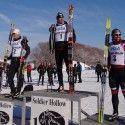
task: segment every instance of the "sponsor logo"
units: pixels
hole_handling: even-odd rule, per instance
[[[56,28],[57,32],[61,31],[65,31],[66,29],[65,25],[63,26],[59,26]]]
[[[119,51],[120,49],[120,47],[113,46],[112,48],[111,46],[111,51]]]
[[[8,114],[6,112],[0,111],[0,124],[2,124],[3,125],[8,123],[10,119]]]

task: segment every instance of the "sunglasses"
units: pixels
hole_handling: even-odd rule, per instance
[[[114,34],[114,36],[121,36],[121,34]]]

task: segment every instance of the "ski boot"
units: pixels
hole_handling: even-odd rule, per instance
[[[119,119],[118,113],[113,113],[111,117],[109,117],[109,121],[114,121]]]

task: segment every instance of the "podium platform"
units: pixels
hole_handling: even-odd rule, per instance
[[[71,101],[71,122],[69,122],[69,125],[82,125],[81,116],[81,99],[84,98],[91,96],[96,96],[97,98],[97,109],[99,105],[99,93],[94,92],[82,91],[74,91],[76,92],[72,95],[69,95],[68,92],[68,90],[66,90],[62,93],[56,92],[58,91],[53,89],[49,89],[47,90],[38,90],[25,93],[24,94],[23,96],[25,97],[38,96],[49,97],[56,98],[60,98],[64,99],[63,98],[67,99]],[[74,123],[73,116],[73,102],[78,102],[78,123]]]
[[[68,90],[65,90],[64,93],[60,93],[53,89],[54,90],[50,89],[51,90],[47,89],[49,90],[38,90],[27,92],[20,96],[20,98],[14,99],[9,98],[5,98],[4,95],[0,95],[0,101],[4,101],[13,102],[11,103],[15,106],[13,107],[17,106],[15,107],[18,108],[13,110],[14,114],[13,120],[16,124],[21,125],[30,125],[30,122],[31,118],[29,118],[31,116],[29,116],[31,112],[31,109],[28,108],[28,111],[27,108],[26,103],[31,101],[32,96],[38,96],[47,97],[62,98],[70,100],[71,108],[71,117],[69,121],[69,125],[85,125],[89,124],[89,119],[84,120],[82,119],[81,121],[81,99],[84,98],[91,96],[96,96],[97,98],[97,107],[98,109],[99,101],[99,93],[94,92],[82,91],[75,91],[75,94],[74,95],[70,95],[68,94]],[[74,122],[73,117],[73,102],[75,102],[73,101],[78,102],[78,122],[76,123]],[[90,122],[91,123],[93,122],[93,125],[94,125],[94,121],[91,121]],[[27,113],[28,115],[28,119],[27,118]],[[20,112],[22,113],[19,113]]]

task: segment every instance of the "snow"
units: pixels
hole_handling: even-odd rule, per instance
[[[94,70],[86,70],[82,71],[82,83],[76,83],[75,86],[75,90],[85,91],[96,92],[100,92],[101,87],[101,83],[100,82],[96,82],[97,80],[96,75]],[[89,114],[91,115],[97,113],[97,98],[93,96],[88,96],[90,97],[83,98],[81,102],[81,108]],[[106,85],[105,102],[104,109],[105,114],[112,114],[113,110],[112,112],[111,94],[110,89],[108,83],[108,77],[107,79]],[[37,86],[36,83],[37,85],[39,75],[37,71],[35,70],[36,71],[32,71],[32,78],[33,80],[32,84],[34,85],[34,90],[42,89],[46,89],[47,87],[48,77],[47,79],[47,74],[45,74],[45,82],[43,86]],[[120,89],[119,94],[119,115],[125,117],[125,101],[121,91]],[[67,89],[69,88],[69,85],[67,81],[67,74],[65,70],[63,70],[64,78],[64,88]],[[77,120],[77,114],[78,108],[77,103],[74,103],[74,109],[73,107],[74,113],[73,119]],[[9,93],[10,91],[10,89],[8,87],[7,89],[3,88],[1,92],[2,93]],[[59,88],[58,87],[58,84],[57,77],[54,81],[55,86],[52,87],[55,89]],[[5,84],[5,79],[4,77],[3,84]],[[86,118],[85,117],[82,113],[82,118]],[[25,75],[25,80],[27,80],[26,77],[26,72]],[[30,104],[26,104],[29,105],[30,107]],[[24,87],[26,85],[25,83]],[[15,79],[16,81],[16,78]]]
[[[92,68],[84,63],[80,62],[80,63],[82,67],[83,72],[85,69],[89,69]],[[63,68],[63,70],[66,71],[66,67],[64,63]],[[77,62],[77,61],[73,61],[73,65],[78,63]]]

